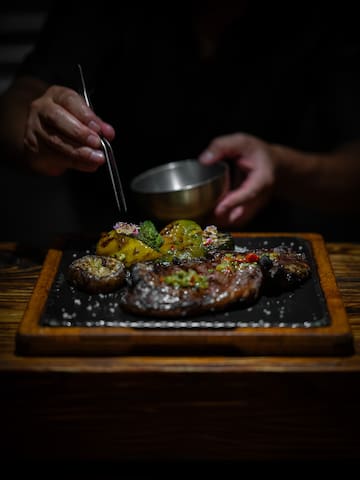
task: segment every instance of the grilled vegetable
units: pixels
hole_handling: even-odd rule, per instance
[[[203,237],[203,245],[208,253],[224,250],[234,250],[235,246],[234,240],[231,234],[227,232],[220,232],[215,225],[210,225],[204,228],[202,235]]]
[[[132,237],[124,234],[118,233],[114,229],[101,235],[96,247],[96,255],[108,255],[119,259],[124,262],[125,266],[127,267],[137,262],[141,261],[154,260],[160,257],[161,254],[156,250],[150,247],[137,238]]]
[[[154,224],[151,220],[144,220],[140,225],[139,232],[137,238],[152,248],[158,251],[164,242],[164,240],[157,230]]]
[[[70,283],[77,288],[88,293],[107,293],[112,292],[120,288],[123,284],[126,276],[124,263],[114,257],[93,255],[89,254],[76,259],[69,265],[67,273],[67,278]]]
[[[111,230],[111,231],[101,234],[100,238],[97,243],[96,248],[96,254],[99,255],[109,256],[113,256],[123,261],[125,257],[120,251],[121,247],[120,236],[115,230]]]
[[[211,253],[222,250],[234,250],[234,241],[230,233],[219,232],[216,226],[212,225],[207,227],[203,230],[199,224],[192,220],[186,219],[179,219],[168,223],[159,233],[152,221],[146,220],[138,225],[122,222],[115,223],[113,230],[102,234],[96,246],[96,254],[113,256],[123,261],[127,267],[139,261],[154,260],[161,258],[162,260],[202,258]]]
[[[160,249],[160,251],[164,258],[173,258],[175,257],[181,259],[197,258],[205,256],[205,250],[202,239],[202,229],[194,220],[180,219],[180,220],[176,220],[166,225],[160,232],[160,234],[163,238],[164,242]]]

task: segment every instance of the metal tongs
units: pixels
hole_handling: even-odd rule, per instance
[[[127,207],[123,189],[118,170],[112,147],[109,141],[104,137],[100,136],[101,143],[104,153],[109,172],[116,201],[120,213],[127,212]],[[86,103],[89,108],[93,109],[87,89],[82,68],[80,64],[78,64],[81,79],[82,89],[82,93]]]

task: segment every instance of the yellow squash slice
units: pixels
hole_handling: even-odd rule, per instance
[[[124,234],[118,233],[114,230],[112,230],[101,235],[96,247],[96,254],[99,255],[112,256],[122,260],[126,267],[138,262],[150,260],[154,260],[160,257],[161,253],[142,242],[142,241]]]

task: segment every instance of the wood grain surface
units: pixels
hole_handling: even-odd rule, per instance
[[[42,356],[20,356],[15,353],[15,335],[39,275],[45,252],[32,250],[12,243],[2,243],[0,247],[0,379],[1,389],[0,412],[0,447],[3,458],[27,460],[110,460],[114,461],[149,460],[173,461],[182,460],[248,461],[255,460],[359,460],[360,454],[360,244],[327,244],[330,260],[345,307],[354,340],[354,353],[346,356],[113,356],[106,357]]]
[[[273,297],[262,297],[248,309],[236,309],[226,314],[210,314],[202,317],[203,324],[219,322],[237,324],[241,318],[242,324],[229,328],[133,328],[139,318],[132,316],[126,324],[126,315],[119,308],[108,316],[109,304],[117,304],[118,298],[98,298],[94,295],[79,297],[79,293],[70,289],[65,279],[68,266],[74,257],[74,249],[50,249],[47,253],[41,272],[19,328],[16,339],[16,351],[21,355],[132,355],[136,354],[175,355],[258,355],[349,355],[353,349],[351,331],[342,299],[335,280],[324,241],[321,235],[301,233],[290,235],[286,233],[273,235],[268,233],[244,234],[233,234],[236,241],[248,245],[255,241],[257,245],[279,246],[281,242],[301,249],[307,258],[312,270],[311,277],[301,287]],[[69,326],[69,318],[62,324],[63,312],[76,319],[76,324]],[[103,321],[102,325],[90,326],[94,315]],[[200,318],[195,317],[189,320],[190,325]],[[120,318],[125,325],[115,325]],[[41,323],[43,318],[52,323]],[[271,327],[264,324],[263,316]],[[110,326],[106,322],[106,317],[111,321]],[[142,317],[143,322],[150,320]],[[52,299],[48,305],[49,295]]]

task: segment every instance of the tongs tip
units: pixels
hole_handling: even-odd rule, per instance
[[[101,143],[104,153],[108,167],[118,209],[122,214],[122,211],[127,212],[127,206],[116,162],[114,155],[113,150],[110,143],[104,136],[100,136]],[[93,110],[91,103],[90,98],[88,94],[84,76],[83,71],[81,64],[78,64],[78,67],[80,74],[82,89],[83,96],[88,107]]]

